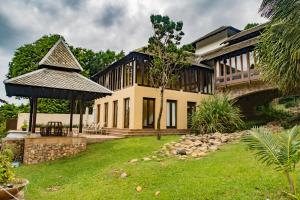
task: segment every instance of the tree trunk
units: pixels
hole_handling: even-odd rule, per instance
[[[164,89],[162,88],[160,88],[160,108],[158,117],[157,122],[157,139],[160,140],[161,138],[161,120],[163,108],[163,104],[165,103],[163,103]]]
[[[288,171],[285,171],[289,184],[290,190],[290,191],[294,196],[296,194],[295,181],[293,177],[292,177]]]

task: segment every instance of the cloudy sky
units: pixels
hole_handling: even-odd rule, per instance
[[[159,14],[168,15],[176,21],[183,20],[185,36],[182,42],[187,43],[192,41],[212,30],[224,25],[231,25],[237,28],[242,29],[248,22],[263,22],[266,20],[261,18],[257,11],[262,0],[154,0],[44,0],[0,0],[0,98],[8,100],[10,102],[17,102],[15,99],[6,97],[3,81],[8,70],[8,64],[11,59],[16,48],[24,44],[33,42],[41,36],[46,34],[55,33],[63,35],[68,43],[72,45],[92,49],[96,51],[110,49],[117,51],[124,50],[126,53],[133,49],[138,48],[146,44],[148,39],[152,32],[149,17],[152,14]]]

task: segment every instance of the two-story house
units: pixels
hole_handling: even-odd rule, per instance
[[[161,128],[164,133],[174,133],[185,132],[190,126],[190,117],[202,100],[209,95],[213,94],[214,90],[225,87],[229,84],[233,84],[241,81],[248,81],[255,78],[253,48],[261,31],[263,26],[259,26],[255,28],[244,31],[239,30],[230,26],[223,26],[196,40],[192,44],[196,49],[195,53],[198,57],[190,67],[183,69],[177,82],[169,86],[164,95],[164,107],[161,122]],[[93,80],[115,92],[111,95],[95,100],[96,123],[99,123],[111,133],[134,134],[151,134],[155,133],[156,127],[156,123],[160,105],[159,89],[151,87],[150,83],[147,77],[147,63],[151,58],[150,56],[139,52],[130,52],[128,55],[112,64],[104,70],[99,72],[93,76]]]

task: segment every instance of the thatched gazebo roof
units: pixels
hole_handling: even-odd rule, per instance
[[[80,74],[83,70],[80,64],[74,56],[62,37],[61,37],[44,57],[39,63],[39,69],[4,81],[7,96],[29,97],[31,101],[31,114],[29,126],[33,127],[31,132],[35,132],[36,110],[37,98],[42,98],[65,99],[71,100],[71,109],[70,130],[72,130],[72,123],[73,105],[75,100],[81,100],[81,105],[83,105],[83,101],[87,101],[99,98],[107,95],[111,95],[112,91],[89,79]],[[81,115],[80,124],[80,132],[82,129],[82,117]]]

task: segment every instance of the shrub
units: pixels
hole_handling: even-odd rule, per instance
[[[13,155],[12,150],[11,150],[8,148],[4,148],[0,153],[0,183],[1,185],[6,184],[12,181],[14,177],[14,174],[11,163],[13,158]]]
[[[198,133],[227,132],[232,132],[238,129],[243,128],[244,124],[241,113],[239,108],[234,105],[234,102],[230,101],[227,95],[219,94],[204,99],[198,107],[197,111],[193,114],[192,119],[192,129]]]

